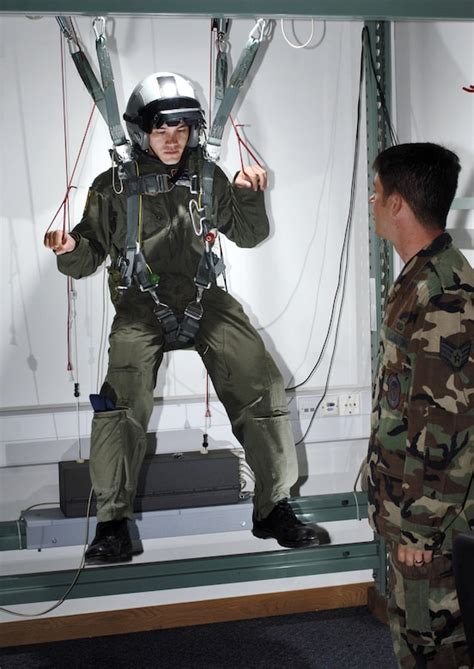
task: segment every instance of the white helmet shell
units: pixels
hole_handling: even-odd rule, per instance
[[[168,72],[158,72],[148,76],[137,84],[128,101],[125,114],[123,115],[132,144],[144,151],[149,150],[149,134],[153,128],[158,127],[164,123],[174,125],[183,120],[190,128],[189,140],[187,144],[188,148],[194,148],[198,145],[200,128],[204,126],[204,114],[200,104],[196,97],[194,89],[190,82],[180,75]]]

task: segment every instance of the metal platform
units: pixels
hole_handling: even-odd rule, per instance
[[[218,506],[152,511],[136,515],[135,520],[130,526],[132,540],[140,540],[247,530],[252,526],[252,503],[248,500],[239,503]],[[29,549],[40,549],[78,545],[85,543],[86,518],[66,518],[59,508],[29,510],[23,516],[26,538],[26,543],[23,547]],[[292,500],[292,504],[299,516],[310,522],[326,522],[340,520],[348,520],[367,517],[367,498],[365,493],[357,492],[299,498]],[[96,521],[92,516],[89,520],[89,538],[94,537]],[[11,531],[17,535],[16,547],[11,539],[8,546],[18,548],[19,534],[15,524]]]
[[[80,598],[210,585],[372,569],[381,590],[385,592],[386,557],[384,548],[378,540],[350,544],[324,545],[302,549],[289,549],[265,552],[205,557],[149,563],[132,563],[124,566],[96,567],[83,569],[68,598]],[[247,530],[251,527],[252,504],[247,501],[232,505],[148,512],[138,516],[131,537],[144,539]],[[21,522],[0,523],[0,541],[4,550],[19,548],[18,543],[26,539],[26,548],[36,549],[83,544],[86,524],[85,518],[65,518],[59,508],[28,511]],[[0,606],[60,599],[78,573],[73,570],[47,572],[11,575],[0,577]],[[304,520],[318,523],[342,520],[355,520],[367,517],[367,497],[365,492],[349,492],[292,499],[292,506]],[[90,518],[90,535],[94,534],[95,518]]]
[[[140,540],[246,530],[251,526],[252,505],[248,503],[239,504],[196,508],[152,511],[137,515],[134,522],[128,524],[132,540]],[[66,518],[59,508],[28,511],[24,516],[26,528],[26,549],[39,549],[78,545],[85,542],[86,518]],[[92,516],[89,520],[89,540],[95,536],[96,518]]]

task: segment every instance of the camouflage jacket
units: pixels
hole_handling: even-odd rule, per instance
[[[474,449],[474,271],[461,253],[453,245],[449,234],[443,233],[407,263],[389,293],[381,336],[378,368],[374,382],[371,438],[369,443],[368,470],[369,517],[372,527],[388,540],[422,550],[438,549],[451,550],[452,530],[466,531],[474,525],[474,485],[473,481]]]

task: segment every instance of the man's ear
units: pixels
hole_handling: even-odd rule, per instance
[[[402,197],[399,193],[395,192],[389,196],[389,200],[390,212],[392,216],[397,217],[400,212],[403,206],[404,201]]]

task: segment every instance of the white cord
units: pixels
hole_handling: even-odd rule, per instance
[[[90,511],[93,489],[91,488],[88,500],[86,515],[86,530],[82,555],[81,560],[74,579],[60,599],[50,607],[38,613],[20,613],[4,607],[0,607],[0,611],[19,617],[38,617],[46,614],[58,608],[65,600],[76,584],[85,565],[85,555],[88,543]],[[39,503],[31,506],[21,513],[20,520],[22,519],[23,513],[37,506],[42,506],[51,503]]]
[[[106,338],[106,332],[105,332],[108,319],[108,314],[109,302],[107,292],[107,280],[108,272],[104,263],[103,273],[102,290],[102,316],[100,334],[100,338],[98,350],[97,372],[96,387],[96,392],[99,393],[104,375],[104,371],[103,369],[105,356]]]
[[[300,49],[304,48],[308,46],[312,40],[314,35],[314,18],[311,18],[311,31],[310,36],[305,43],[300,45],[292,43],[288,38],[285,32],[284,25],[284,19],[282,18],[280,22],[282,34],[285,40],[289,46],[295,49]]]
[[[353,494],[356,506],[357,516],[357,520],[360,521],[361,519],[360,515],[360,511],[358,502],[357,495],[355,490],[352,491]]]
[[[73,373],[73,380],[76,394],[77,389],[76,406],[77,431],[78,437],[78,455],[77,462],[84,462],[82,455],[82,444],[80,418],[80,399],[79,368],[78,347],[77,324],[77,318],[76,305],[77,293],[74,289],[74,280],[71,280],[71,291],[72,313],[72,322],[71,326],[73,331],[74,343],[75,368],[76,374],[75,379]]]

